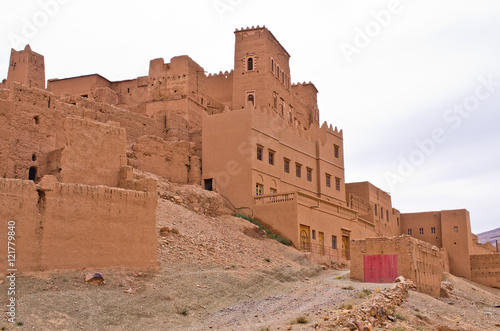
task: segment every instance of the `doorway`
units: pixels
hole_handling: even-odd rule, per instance
[[[310,229],[310,227],[305,225],[304,225],[300,224],[300,250],[303,251],[311,251]]]

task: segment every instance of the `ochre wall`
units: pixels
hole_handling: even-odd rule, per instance
[[[422,241],[417,240],[408,236],[398,236],[400,237],[368,238],[361,240],[355,240],[351,242],[352,251],[351,256],[351,270],[350,277],[355,280],[364,281],[364,255],[397,255],[398,274],[415,282],[417,286],[417,291],[438,297],[440,293],[442,275],[444,270],[441,258],[442,254],[438,248]]]
[[[115,188],[90,186],[78,184],[64,184],[56,182],[54,177],[44,177],[38,187],[31,181],[11,179],[0,179],[0,245],[7,248],[7,223],[11,220],[16,221],[16,259],[17,269],[21,272],[44,270],[66,269],[124,267],[153,268],[157,267],[156,235],[156,193],[133,191]],[[0,264],[6,265],[6,254],[0,254]]]
[[[500,288],[500,254],[485,254],[481,255],[470,255],[471,271],[471,280],[478,283],[489,286],[493,287]]]
[[[198,157],[194,155],[194,143],[186,141],[174,142],[166,142],[160,138],[155,136],[143,136],[138,138],[136,143],[132,147],[133,154],[129,156],[129,164],[138,169],[159,175],[173,182],[185,184],[191,183],[200,185],[201,171]]]

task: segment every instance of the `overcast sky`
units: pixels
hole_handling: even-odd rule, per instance
[[[291,55],[292,82],[312,81],[319,91],[318,99],[321,119],[344,130],[346,182],[369,181],[391,194],[394,207],[403,212],[429,211],[466,208],[470,213],[473,232],[480,233],[500,226],[500,2],[488,0],[460,1],[348,1],[326,0],[318,1],[204,0],[179,1],[3,0],[0,5],[0,79],[6,77],[11,48],[20,49],[28,41],[33,50],[45,56],[46,78],[60,78],[98,73],[111,80],[122,80],[147,75],[150,60],[161,56],[167,61],[173,56],[188,55],[210,73],[233,69],[234,29],[265,24]]]

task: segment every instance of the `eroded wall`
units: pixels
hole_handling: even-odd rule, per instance
[[[38,185],[32,182],[14,179],[0,179],[0,220],[1,224],[0,235],[0,246],[7,247],[7,223],[13,220],[16,224],[16,264],[20,272],[36,271],[40,270],[123,267],[154,268],[158,265],[156,247],[156,193],[134,191],[108,187],[58,183],[54,178],[47,177]],[[0,264],[6,265],[6,255],[0,254]]]
[[[350,277],[355,280],[364,281],[364,256],[369,255],[397,255],[397,274],[412,280],[417,284],[417,291],[438,297],[440,293],[442,275],[445,267],[445,263],[442,259],[442,251],[438,248],[425,242],[417,240],[408,236],[398,236],[400,237],[367,238],[363,240],[355,240],[351,242],[352,251],[351,254],[351,270]]]
[[[471,280],[477,283],[493,287],[500,288],[500,254],[485,254],[481,255],[470,255],[471,275]]]

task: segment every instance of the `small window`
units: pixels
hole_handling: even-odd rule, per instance
[[[454,226],[454,232],[456,232],[457,234],[458,230],[458,226]]]
[[[305,169],[307,170],[307,181],[312,182],[312,169],[310,168]]]
[[[296,177],[300,178],[301,176],[301,165],[297,163],[296,164]]]
[[[436,233],[436,228],[435,227],[431,227],[431,233],[434,234]]]
[[[273,188],[270,188],[270,194],[276,194],[277,193],[277,189]]]
[[[37,168],[35,167],[30,167],[29,170],[28,177],[29,177],[28,179],[32,181],[35,181],[36,179],[37,172]]]
[[[424,234],[424,229],[423,228],[419,228],[419,234],[422,235]]]
[[[263,185],[258,183],[256,185],[256,195],[258,196],[262,195],[263,189]]]
[[[315,240],[316,238],[316,231],[314,230],[312,230],[312,239]]]
[[[337,249],[337,237],[333,235],[332,236],[332,249]]]
[[[290,160],[286,159],[284,159],[284,171],[285,173],[289,173],[290,171]]]
[[[385,218],[384,217],[384,210],[382,206],[380,210],[381,214],[381,219]]]
[[[252,94],[248,94],[247,100],[248,98],[248,103],[251,103],[252,106],[255,106],[254,97],[254,95]],[[202,102],[203,104],[203,100],[202,98]]]
[[[329,188],[331,187],[331,175],[327,174],[326,175],[326,187],[330,187]]]
[[[252,59],[251,57],[247,59],[247,70],[249,71],[253,71],[254,69],[254,62],[253,57]]]
[[[274,162],[275,158],[275,152],[273,151],[269,151],[269,163],[270,165],[274,165],[275,161]]]
[[[37,124],[38,125],[40,121],[40,120],[39,116],[34,116],[33,119],[36,125]]]
[[[280,68],[278,64],[276,67],[276,76],[279,80],[280,72]]]
[[[389,212],[390,211],[386,210],[386,219],[389,223]]]
[[[335,145],[334,146],[334,156],[335,158],[339,158],[339,146]]]
[[[276,109],[277,109],[277,99],[278,99],[276,94],[274,94],[273,99],[273,108]]]
[[[408,229],[408,235],[410,235],[411,237],[412,233],[412,229]]]
[[[336,190],[339,191],[341,190],[340,183],[340,178],[336,178],[335,181],[336,186]]]
[[[284,71],[281,71],[281,79],[283,85],[285,82],[285,76]]]
[[[32,155],[32,159],[31,157],[32,161],[36,161],[37,157],[36,159],[36,155],[34,152]]]
[[[283,101],[280,105],[281,115],[282,116],[284,116],[284,105]]]
[[[274,72],[274,67],[275,65],[274,60],[275,59],[271,58],[271,72],[275,73]]]
[[[261,146],[257,146],[257,160],[258,160],[262,161],[263,147]]]
[[[375,216],[378,216],[378,208],[377,204],[374,204],[374,210]]]
[[[399,217],[397,217],[397,225],[399,228],[400,224]]]
[[[209,191],[213,191],[213,179],[211,178],[209,179],[204,179],[204,189]]]

